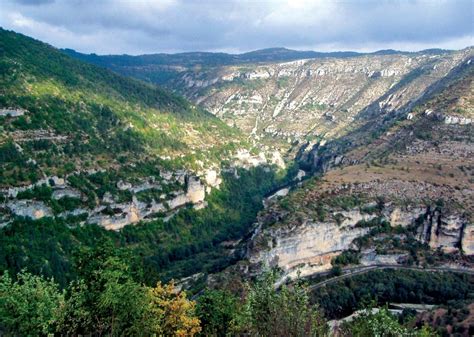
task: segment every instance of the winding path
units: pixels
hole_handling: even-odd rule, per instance
[[[474,275],[474,269],[464,268],[435,267],[426,268],[414,266],[391,265],[385,264],[377,264],[379,265],[364,266],[346,269],[347,273],[342,275],[331,278],[317,283],[309,286],[309,290],[315,290],[327,285],[357,275],[366,273],[371,271],[378,270],[390,269],[405,270],[410,270],[428,272],[449,272],[462,273],[467,274]]]

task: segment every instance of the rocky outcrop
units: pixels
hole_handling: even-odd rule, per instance
[[[16,117],[23,116],[27,111],[27,110],[19,108],[1,108],[0,111],[0,116]]]
[[[472,123],[472,119],[470,118],[463,117],[459,116],[451,116],[447,115],[449,116],[444,116],[444,123],[447,124],[452,124],[467,125]]]
[[[61,199],[65,197],[80,199],[81,197],[81,193],[78,191],[74,189],[70,188],[63,188],[54,190],[52,195],[52,199],[57,200]]]
[[[15,201],[8,202],[7,206],[10,210],[15,216],[23,217],[27,217],[31,219],[36,220],[45,217],[49,217],[53,215],[52,210],[48,207],[44,203],[40,201],[24,200],[17,200]]]
[[[413,224],[421,215],[425,214],[426,210],[424,207],[409,207],[409,206],[404,209],[400,207],[395,207],[392,209],[386,209],[384,213],[386,218],[387,218],[393,228],[394,227],[399,226],[406,227]]]
[[[267,163],[267,159],[265,155],[265,153],[261,152],[257,155],[252,155],[248,150],[244,149],[239,149],[236,154],[235,157],[234,165],[237,166],[245,168],[255,167],[261,165],[263,165]]]
[[[118,230],[125,226],[147,220],[154,217],[158,214],[172,213],[186,204],[192,204],[195,209],[201,209],[207,206],[205,200],[206,194],[211,190],[206,191],[206,185],[196,176],[184,170],[177,170],[173,172],[162,171],[160,177],[149,177],[138,183],[133,184],[120,179],[116,184],[118,191],[128,191],[132,196],[132,200],[128,202],[117,202],[117,197],[109,192],[105,192],[101,199],[97,200],[98,206],[92,209],[81,206],[77,209],[56,214],[42,201],[17,199],[19,193],[34,189],[39,186],[45,186],[51,189],[51,200],[58,201],[64,198],[69,198],[83,201],[84,195],[78,190],[70,186],[67,177],[61,178],[56,176],[45,178],[32,185],[20,187],[13,187],[0,191],[8,200],[5,206],[8,211],[5,219],[1,219],[3,223],[7,223],[11,215],[13,216],[28,217],[35,220],[45,217],[54,216],[65,218],[72,216],[86,215],[86,223],[95,223],[107,229]],[[138,201],[137,194],[151,190],[160,191],[165,185],[172,185],[175,190],[168,193],[162,193],[158,201],[154,199],[148,202]],[[214,187],[218,187],[222,180],[217,175],[217,171],[207,171],[206,180]],[[72,174],[81,174],[85,173],[78,172]],[[93,174],[97,172],[89,172]]]
[[[464,254],[467,255],[474,255],[474,224],[465,224],[462,234],[461,246]]]
[[[197,177],[189,177],[187,183],[186,199],[190,202],[194,204],[200,203],[204,201],[205,195],[205,187]]]
[[[360,113],[383,114],[394,112],[416,101],[424,91],[454,68],[472,56],[472,48],[457,52],[432,55],[417,54],[409,55],[375,55],[341,59],[337,58],[313,59],[279,63],[255,64],[247,64],[243,67],[234,66],[210,67],[199,71],[191,70],[182,72],[179,79],[174,78],[168,85],[204,107],[231,125],[235,124],[257,140],[263,137],[278,138],[290,143],[296,141],[303,142],[308,135],[325,135],[328,139],[341,134],[345,128],[356,121]]]

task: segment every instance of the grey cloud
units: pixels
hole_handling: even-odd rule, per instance
[[[71,0],[20,0],[15,2],[3,0],[5,9],[0,15],[0,25],[38,38],[60,47],[71,47],[85,52],[108,53],[141,53],[204,50],[244,51],[261,48],[279,46],[302,49],[353,49],[358,50],[392,48],[409,49],[427,47],[460,48],[472,43],[473,29],[473,0],[407,0],[403,1],[373,0],[319,0],[229,1],[207,0],[202,1],[180,0],[147,1],[143,0],[95,1]],[[31,3],[41,4],[33,7]]]
[[[17,0],[15,1],[21,4],[30,5],[40,5],[50,3],[52,3],[56,0]]]

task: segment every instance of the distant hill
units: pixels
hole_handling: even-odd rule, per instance
[[[171,54],[161,53],[135,56],[127,55],[108,55],[86,54],[80,53],[70,49],[62,49],[63,52],[75,58],[102,66],[115,67],[157,65],[165,65],[190,67],[198,65],[205,66],[217,66],[237,64],[267,62],[276,62],[287,61],[310,58],[337,57],[352,57],[362,55],[361,53],[347,51],[335,52],[300,51],[283,48],[270,48],[239,54],[216,53],[210,52],[191,52]]]
[[[344,58],[370,55],[417,54],[412,52],[407,52],[390,49],[377,51],[368,53],[363,53],[351,51],[319,52],[315,51],[302,51],[283,48],[268,48],[239,54],[232,54],[217,52],[190,52],[170,54],[166,53],[148,54],[135,56],[123,54],[124,55],[107,55],[87,54],[78,52],[72,49],[61,49],[64,53],[75,58],[98,65],[112,68],[121,67],[155,66],[160,65],[191,67],[198,65],[201,66],[214,66],[235,65],[249,63],[282,62],[301,59],[330,58]],[[417,53],[435,53],[448,52],[447,50],[437,49],[428,49]]]

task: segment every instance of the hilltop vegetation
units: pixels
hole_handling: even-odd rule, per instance
[[[144,286],[136,282],[129,266],[121,261],[106,244],[95,249],[83,251],[75,260],[81,278],[70,283],[67,289],[61,291],[53,279],[49,280],[24,272],[20,273],[16,282],[6,273],[0,277],[0,328],[7,334],[47,335],[52,333],[69,334],[95,334],[113,336],[155,334],[169,336],[215,335],[220,336],[245,334],[251,336],[328,336],[329,329],[320,309],[310,304],[308,291],[304,284],[298,283],[290,287],[284,286],[277,291],[274,287],[275,273],[266,272],[254,282],[246,284],[247,292],[239,296],[228,291],[208,290],[195,301],[189,300],[184,291],[176,291],[173,283],[163,285],[159,281],[154,288]],[[385,309],[377,313],[365,313],[366,320],[356,320],[343,326],[344,336],[376,337],[381,330],[388,335],[409,334],[415,336],[436,336],[429,328],[416,329],[407,327],[406,322],[401,323]]]

